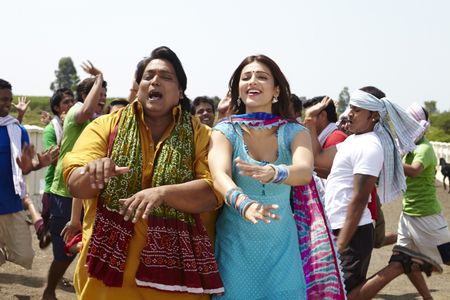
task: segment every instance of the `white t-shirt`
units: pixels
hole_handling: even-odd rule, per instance
[[[325,207],[332,229],[339,229],[343,227],[347,214],[348,207],[353,195],[353,180],[355,174],[363,174],[378,177],[383,165],[384,159],[382,146],[376,134],[372,132],[362,134],[349,136],[345,141],[337,145],[337,152],[333,162],[332,168],[328,177],[325,192]],[[366,207],[358,226],[373,223],[369,209]]]

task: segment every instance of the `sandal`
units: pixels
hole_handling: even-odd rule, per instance
[[[59,283],[59,288],[65,291],[70,292],[75,292],[75,290],[72,282],[69,279],[62,277]]]
[[[435,272],[442,273],[443,271],[442,267],[436,262],[432,259],[427,256],[420,253],[414,251],[402,246],[397,245],[393,247],[393,252],[397,252],[397,254],[393,254],[390,259],[388,263],[395,262],[400,262],[406,275],[411,272],[413,264],[417,265],[421,271],[425,273],[429,277],[433,271]]]

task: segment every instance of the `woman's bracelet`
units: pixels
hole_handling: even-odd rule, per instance
[[[236,187],[228,190],[225,196],[224,200],[226,204],[233,208],[237,210],[239,214],[243,217],[245,217],[245,212],[249,206],[253,203],[255,203],[255,201],[250,200],[250,198],[245,194],[244,193],[242,189],[238,187]],[[239,204],[238,205],[238,200],[240,200]]]
[[[277,165],[269,164],[270,167],[274,169],[275,173],[273,178],[268,182],[271,183],[280,184],[282,183],[288,178],[289,174],[289,170],[287,166],[283,164]]]
[[[247,209],[251,204],[255,203],[255,201],[253,201],[245,194],[240,194],[239,197],[241,200],[237,208],[237,210],[241,216],[245,218],[245,213]]]
[[[238,187],[234,187],[234,188],[229,189],[226,194],[224,200],[226,204],[230,206],[235,207],[236,202],[238,195],[243,193],[243,191],[242,189]]]

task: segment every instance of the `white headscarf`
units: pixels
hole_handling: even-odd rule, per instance
[[[414,142],[415,135],[421,125],[416,121],[402,108],[385,97],[381,99],[363,91],[357,90],[351,95],[349,104],[358,107],[372,111],[377,111],[380,115],[380,119],[375,126],[373,131],[379,138],[383,148],[384,156],[384,163],[379,178],[378,193],[381,203],[387,203],[399,197],[406,188],[405,178],[402,161],[399,151],[404,153],[412,151],[416,146]],[[398,148],[387,119],[388,117],[398,140]]]
[[[426,132],[430,126],[430,122],[427,119],[426,115],[422,106],[416,103],[412,103],[407,109],[407,111],[421,126],[417,132],[415,134],[415,142],[416,142],[421,139]]]

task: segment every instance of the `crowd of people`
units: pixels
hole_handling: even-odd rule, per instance
[[[44,114],[43,152],[35,154],[25,129],[20,123],[29,105],[23,96],[14,104],[19,113],[17,119],[9,114],[13,101],[11,84],[0,78],[0,165],[5,172],[0,181],[0,265],[9,261],[30,269],[33,261],[32,237],[27,221],[27,212],[31,217],[41,249],[52,245],[53,259],[50,266],[42,299],[56,299],[56,287],[75,257],[79,255],[73,282],[78,299],[372,299],[388,282],[405,273],[424,299],[433,299],[422,273],[442,272],[442,264],[450,265],[450,233],[436,194],[434,176],[437,163],[432,147],[424,136],[429,127],[428,112],[417,103],[404,110],[376,87],[366,86],[352,92],[348,109],[338,118],[333,100],[324,95],[303,102],[291,92],[288,80],[274,60],[264,55],[247,56],[231,75],[226,96],[217,106],[208,96],[199,96],[192,101],[186,96],[187,78],[181,62],[171,48],[158,47],[138,63],[128,99],[115,99],[106,107],[107,84],[101,71],[88,61],[81,66],[90,76],[79,83],[75,94],[68,88],[58,89],[48,102],[53,115]],[[40,213],[26,192],[23,175],[47,166]],[[397,233],[385,233],[382,205],[403,196],[403,206]],[[387,266],[368,278],[367,274],[373,248],[395,244]]]

